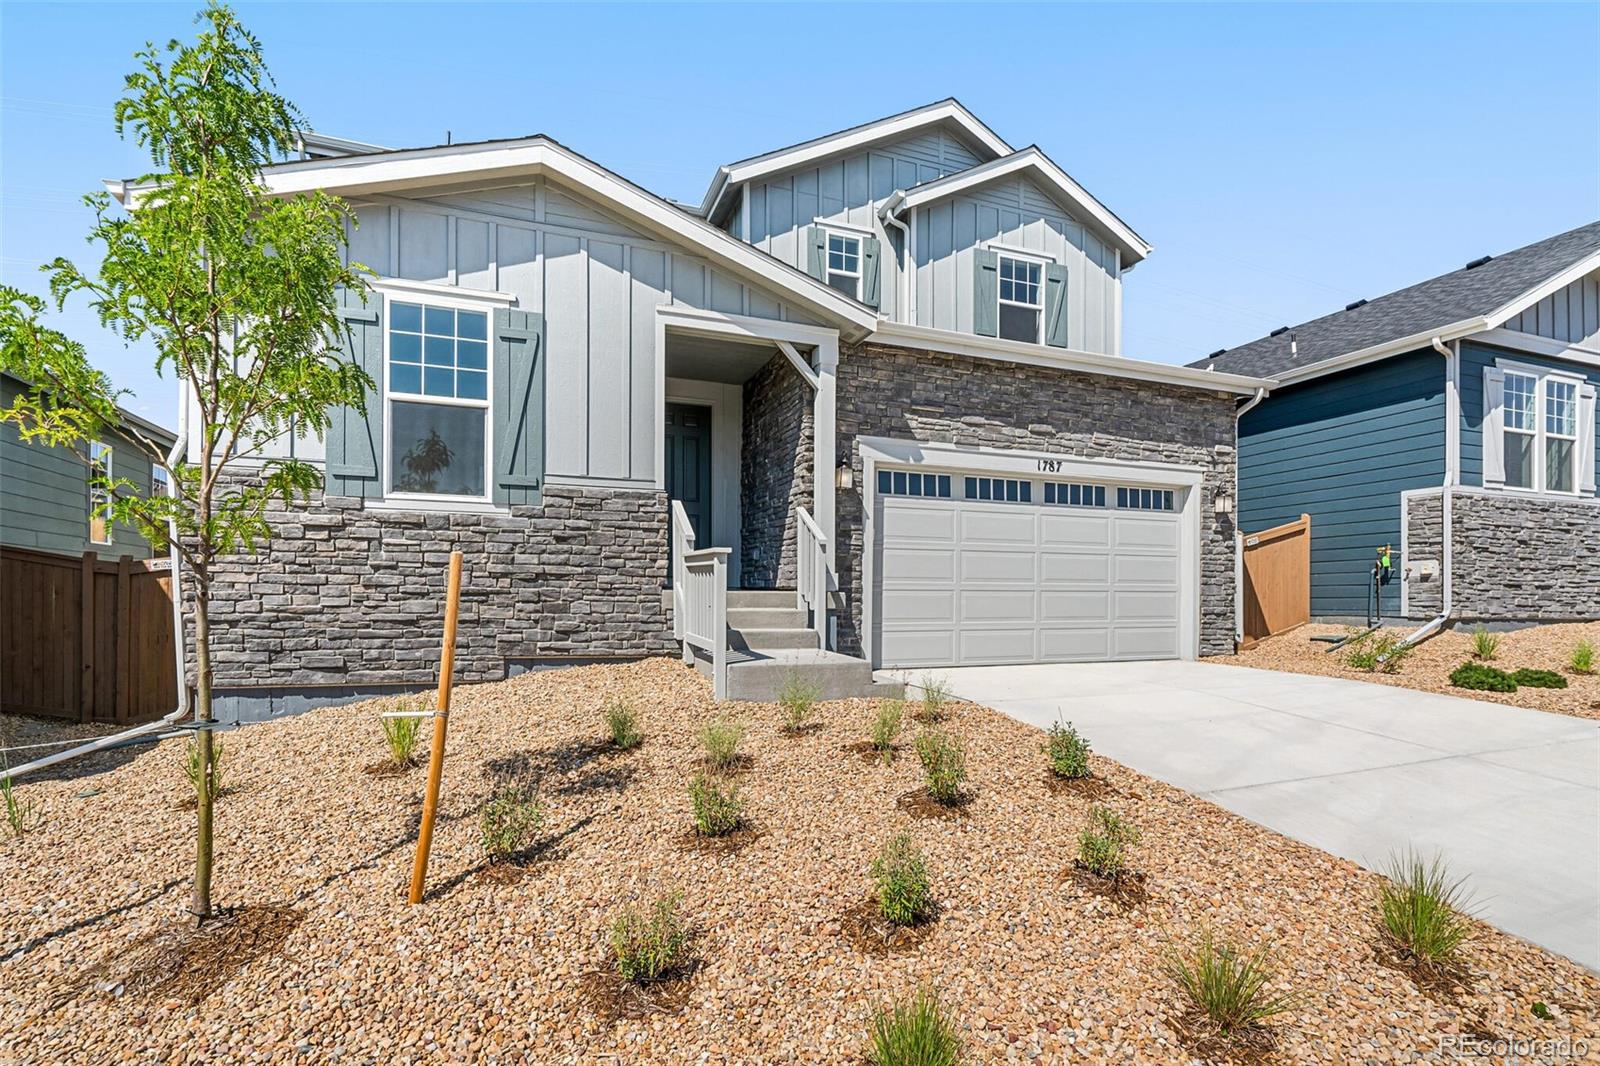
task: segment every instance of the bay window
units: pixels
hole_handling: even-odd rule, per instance
[[[487,311],[394,300],[389,303],[387,416],[388,490],[391,494],[482,500],[487,498],[489,390],[488,315]]]

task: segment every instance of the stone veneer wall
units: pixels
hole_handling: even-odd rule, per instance
[[[1553,621],[1600,618],[1600,499],[1568,501],[1459,490],[1452,495],[1453,600],[1457,615],[1468,618]]]
[[[435,514],[366,510],[358,499],[317,495],[305,506],[268,513],[276,535],[258,554],[230,557],[217,566],[211,605],[215,686],[219,689],[296,689],[312,686],[425,685],[436,681],[449,552],[458,548],[465,553],[456,655],[459,682],[500,680],[512,659],[633,657],[672,651],[673,644],[660,594],[666,578],[667,501],[664,492],[546,486],[542,506],[513,508],[509,514]]]
[[[794,505],[811,506],[813,491],[812,467],[814,413],[812,391],[785,356],[779,353],[743,385],[743,438],[741,456],[741,581],[745,588],[793,588],[796,579],[795,534],[790,517]]]
[[[1201,654],[1230,654],[1234,645],[1234,524],[1214,516],[1213,498],[1218,488],[1236,491],[1235,397],[1230,394],[872,344],[842,352],[838,380],[838,449],[853,464],[857,490],[839,494],[837,522],[839,580],[844,603],[838,622],[840,650],[860,655],[862,596],[860,561],[865,546],[861,486],[864,472],[854,438],[861,435],[1038,451],[1076,457],[1181,463],[1203,469],[1200,551]]]
[[[1407,617],[1418,619],[1432,618],[1442,610],[1443,595],[1442,514],[1442,489],[1429,492],[1407,495],[1403,504],[1404,530],[1403,550],[1399,562],[1406,583]],[[1432,560],[1436,565],[1433,576],[1425,577],[1412,572],[1412,566],[1425,560]]]

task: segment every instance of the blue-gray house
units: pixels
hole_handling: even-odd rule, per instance
[[[1312,515],[1312,615],[1323,619],[1365,615],[1377,549],[1394,548],[1392,582],[1383,589],[1382,614],[1406,618],[1501,621],[1593,619],[1600,616],[1600,501],[1596,495],[1596,390],[1600,383],[1600,221],[1500,255],[1482,257],[1453,272],[1199,360],[1194,366],[1277,380],[1271,393],[1243,413],[1239,426],[1238,525],[1247,532]]]

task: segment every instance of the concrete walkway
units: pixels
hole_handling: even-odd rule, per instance
[[[1453,875],[1467,877],[1480,918],[1600,971],[1600,722],[1376,684],[1203,663],[1157,662],[961,668],[942,673],[955,694],[1044,729],[1059,718],[1073,722],[1097,752],[1215,802],[1257,823],[1375,869],[1400,849],[1442,852]]]

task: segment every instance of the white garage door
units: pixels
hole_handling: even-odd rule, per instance
[[[882,667],[908,667],[1173,658],[1180,656],[1180,526],[1184,489],[880,469],[875,497],[874,624]]]

